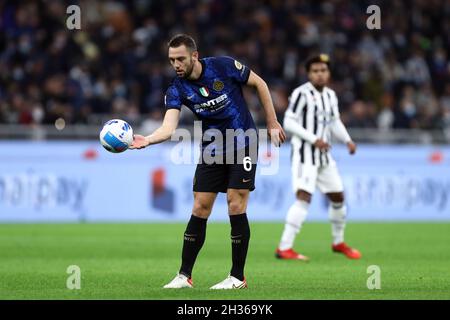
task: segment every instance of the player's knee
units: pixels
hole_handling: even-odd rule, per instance
[[[245,197],[237,195],[228,195],[227,197],[228,209],[229,213],[240,214],[240,213],[244,213],[246,210],[247,202]]]
[[[245,202],[241,199],[233,199],[228,201],[228,209],[229,213],[240,214],[240,213],[244,213],[246,210],[246,206]]]
[[[304,202],[310,203],[311,201],[312,195],[309,193],[303,190],[298,190],[296,194],[297,199],[301,201],[306,201]]]
[[[336,203],[343,203],[344,201],[344,193],[342,192],[338,192],[336,193],[328,193],[327,195],[330,201]]]
[[[194,201],[193,214],[195,216],[202,218],[208,218],[210,214],[212,209],[210,205],[200,201]]]
[[[234,190],[227,193],[227,197],[228,209],[229,213],[231,213],[238,214],[243,213],[246,211],[248,196],[248,190]]]

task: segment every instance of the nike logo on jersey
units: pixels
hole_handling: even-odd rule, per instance
[[[249,182],[252,180],[250,179],[243,179],[242,182],[245,183]]]

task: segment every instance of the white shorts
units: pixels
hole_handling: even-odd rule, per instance
[[[294,194],[299,190],[303,190],[311,194],[313,194],[317,186],[322,193],[334,193],[343,192],[343,183],[337,168],[335,161],[331,161],[327,166],[315,166],[311,164],[302,163],[299,161],[292,164],[292,171],[293,177],[292,181]]]

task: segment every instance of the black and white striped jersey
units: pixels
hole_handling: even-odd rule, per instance
[[[284,127],[288,132],[292,134],[292,152],[298,152],[301,163],[304,163],[319,166],[327,165],[334,161],[329,153],[325,151],[321,151],[313,145],[318,138],[330,143],[331,134],[344,143],[351,141],[349,134],[340,120],[337,97],[334,91],[328,87],[324,87],[322,91],[318,91],[309,81],[294,90],[289,99],[289,105],[284,117]]]

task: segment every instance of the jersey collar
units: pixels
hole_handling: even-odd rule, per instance
[[[206,67],[206,63],[205,63],[204,59],[199,59],[199,63],[200,62],[202,66],[202,70],[198,79],[197,80],[197,81],[202,79],[203,76],[205,72]]]
[[[315,86],[310,82],[308,82],[308,85],[310,89],[311,90],[318,93],[319,94],[320,94],[324,93],[326,88],[328,87],[324,86],[322,90],[322,91],[317,90]]]

